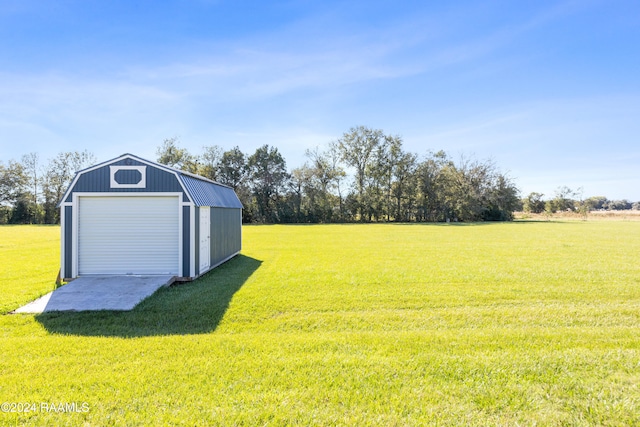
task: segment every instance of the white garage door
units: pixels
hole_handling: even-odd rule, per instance
[[[178,274],[179,264],[179,197],[121,197],[79,197],[78,232],[78,275],[99,274]]]

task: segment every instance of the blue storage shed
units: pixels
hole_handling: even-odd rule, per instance
[[[131,154],[124,155],[78,172],[60,202],[61,222],[61,277],[67,280],[86,275],[173,275],[184,280],[196,278],[239,253],[241,248],[242,205],[233,189],[205,178],[140,158]]]

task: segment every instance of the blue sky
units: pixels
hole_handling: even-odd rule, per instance
[[[325,145],[353,126],[364,125],[403,137],[405,149],[419,154],[442,149],[455,158],[464,155],[493,160],[501,171],[509,172],[524,196],[533,190],[551,197],[558,186],[582,187],[584,196],[604,195],[612,199],[640,200],[640,5],[636,0],[524,1],[282,1],[200,0],[160,1],[63,1],[0,0],[0,160],[18,159],[27,152],[39,152],[43,163],[60,151],[89,150],[101,161],[129,152],[154,160],[164,138],[179,137],[180,144],[196,155],[204,145],[218,145],[226,149],[236,145],[249,154],[264,143],[278,147],[291,168],[303,165],[305,149]]]

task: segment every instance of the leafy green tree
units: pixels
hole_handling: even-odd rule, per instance
[[[393,170],[393,181],[390,188],[392,197],[394,202],[394,210],[393,215],[396,221],[410,221],[415,214],[417,195],[417,186],[418,182],[417,177],[417,157],[415,154],[402,152],[398,157]]]
[[[604,209],[607,203],[608,203],[608,199],[606,197],[602,196],[593,196],[585,200],[585,203],[589,206],[590,210],[599,210]]]
[[[306,162],[303,166],[292,170],[290,177],[289,184],[290,191],[289,196],[289,201],[291,206],[290,211],[291,220],[295,222],[319,222],[320,210],[317,205],[317,201],[319,197],[319,192],[314,182],[313,171]]]
[[[544,212],[545,208],[545,202],[543,199],[544,194],[536,192],[531,192],[527,197],[523,199],[523,208],[525,212],[530,213],[538,214]]]
[[[256,211],[251,191],[248,182],[248,165],[246,156],[237,146],[222,153],[218,166],[217,181],[234,189],[244,207],[243,212],[243,222],[252,222]]]
[[[11,216],[12,212],[12,208],[8,206],[2,205],[0,205],[0,225],[1,225],[9,223]]]
[[[435,153],[429,153],[425,159],[417,165],[416,174],[416,178],[418,194],[416,217],[417,221],[425,221],[429,222],[442,221],[448,216],[444,189],[446,185],[445,175],[442,171],[446,168],[453,167],[452,163],[449,159],[444,151],[439,151]]]
[[[566,186],[559,186],[556,190],[554,199],[551,200],[551,212],[554,213],[560,211],[575,211],[575,202],[574,198],[578,194],[573,190]]]
[[[438,178],[441,180],[441,205],[438,209],[444,214],[444,218],[447,222],[451,220],[456,221],[459,219],[464,220],[463,216],[466,212],[467,199],[471,196],[467,196],[468,191],[466,179],[459,169],[451,162],[443,167]]]
[[[489,206],[489,194],[491,190],[491,184],[494,177],[495,168],[492,162],[482,162],[462,157],[458,165],[448,165],[444,170],[447,181],[445,191],[447,204],[452,211],[454,220],[469,221],[477,221],[483,219],[486,211]]]
[[[552,215],[553,213],[557,212],[555,205],[552,200],[549,200],[545,201],[545,207],[544,214],[548,217]]]
[[[248,162],[248,167],[252,190],[256,201],[259,219],[263,222],[279,222],[280,197],[284,192],[285,186],[289,177],[286,168],[286,163],[284,159],[276,148],[265,145],[256,150],[254,154],[249,157]]]
[[[498,221],[509,221],[513,219],[513,213],[520,203],[518,195],[518,189],[511,179],[504,174],[498,173],[495,177],[488,194],[488,205],[483,215],[483,220]]]
[[[15,205],[20,197],[27,191],[29,180],[24,168],[23,164],[10,160],[6,166],[0,161],[0,204],[11,208]]]
[[[606,205],[606,209],[611,210],[628,210],[632,208],[632,203],[625,199],[621,200],[614,200],[608,201]]]
[[[337,221],[342,222],[346,221],[346,216],[344,207],[343,186],[345,182],[347,174],[341,162],[341,157],[339,145],[335,140],[329,144],[329,149],[323,154],[326,159],[329,180],[327,188],[337,197]]]
[[[306,150],[305,154],[310,161],[292,172],[294,179],[302,184],[303,196],[303,207],[306,217],[306,221],[313,222],[331,222],[339,218],[339,214],[341,202],[339,183],[344,176],[344,171],[336,162],[330,147],[328,151],[320,151],[317,147],[312,150]]]
[[[197,169],[197,174],[209,179],[216,181],[218,180],[223,152],[219,146],[215,145],[211,146],[207,146],[203,147],[203,154],[196,159]]]
[[[157,150],[157,162],[173,168],[179,169],[194,173],[197,173],[197,165],[196,158],[189,153],[187,149],[183,148],[178,145],[179,142],[177,137],[173,137],[164,140],[161,146]]]
[[[34,219],[36,215],[36,205],[34,205],[30,194],[26,193],[20,196],[17,201],[12,211],[10,216],[9,223],[14,224],[30,224],[34,223]]]
[[[352,128],[336,142],[342,159],[348,167],[354,167],[356,175],[355,179],[356,203],[360,221],[364,221],[367,213],[365,210],[367,209],[365,196],[367,188],[367,169],[371,167],[371,161],[374,151],[380,144],[384,137],[382,130],[375,130],[362,126]]]
[[[386,136],[386,134],[374,152],[373,161],[369,169],[372,186],[375,190],[375,197],[370,202],[375,205],[373,211],[373,215],[377,220],[385,215],[387,221],[391,221],[391,215],[393,210],[392,193],[396,169],[400,160],[403,155],[402,146],[402,139],[398,136]]]
[[[247,160],[245,154],[237,146],[229,150],[224,152],[221,157],[218,169],[218,181],[223,184],[231,187],[237,190],[238,188],[246,183],[248,169]]]

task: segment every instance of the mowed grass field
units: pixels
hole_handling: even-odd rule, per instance
[[[0,402],[35,403],[38,410],[26,413],[0,412],[0,425],[387,425],[552,425],[640,425],[640,222],[522,222],[491,224],[244,226],[242,254],[197,281],[161,290],[131,312],[59,313],[40,315],[0,315]],[[0,304],[4,313],[52,288],[58,267],[59,251],[57,227],[0,227],[2,270]],[[41,403],[76,403],[77,412],[42,411]]]
[[[0,314],[4,314],[56,288],[55,282],[60,266],[60,226],[19,226],[1,225],[0,230]]]

